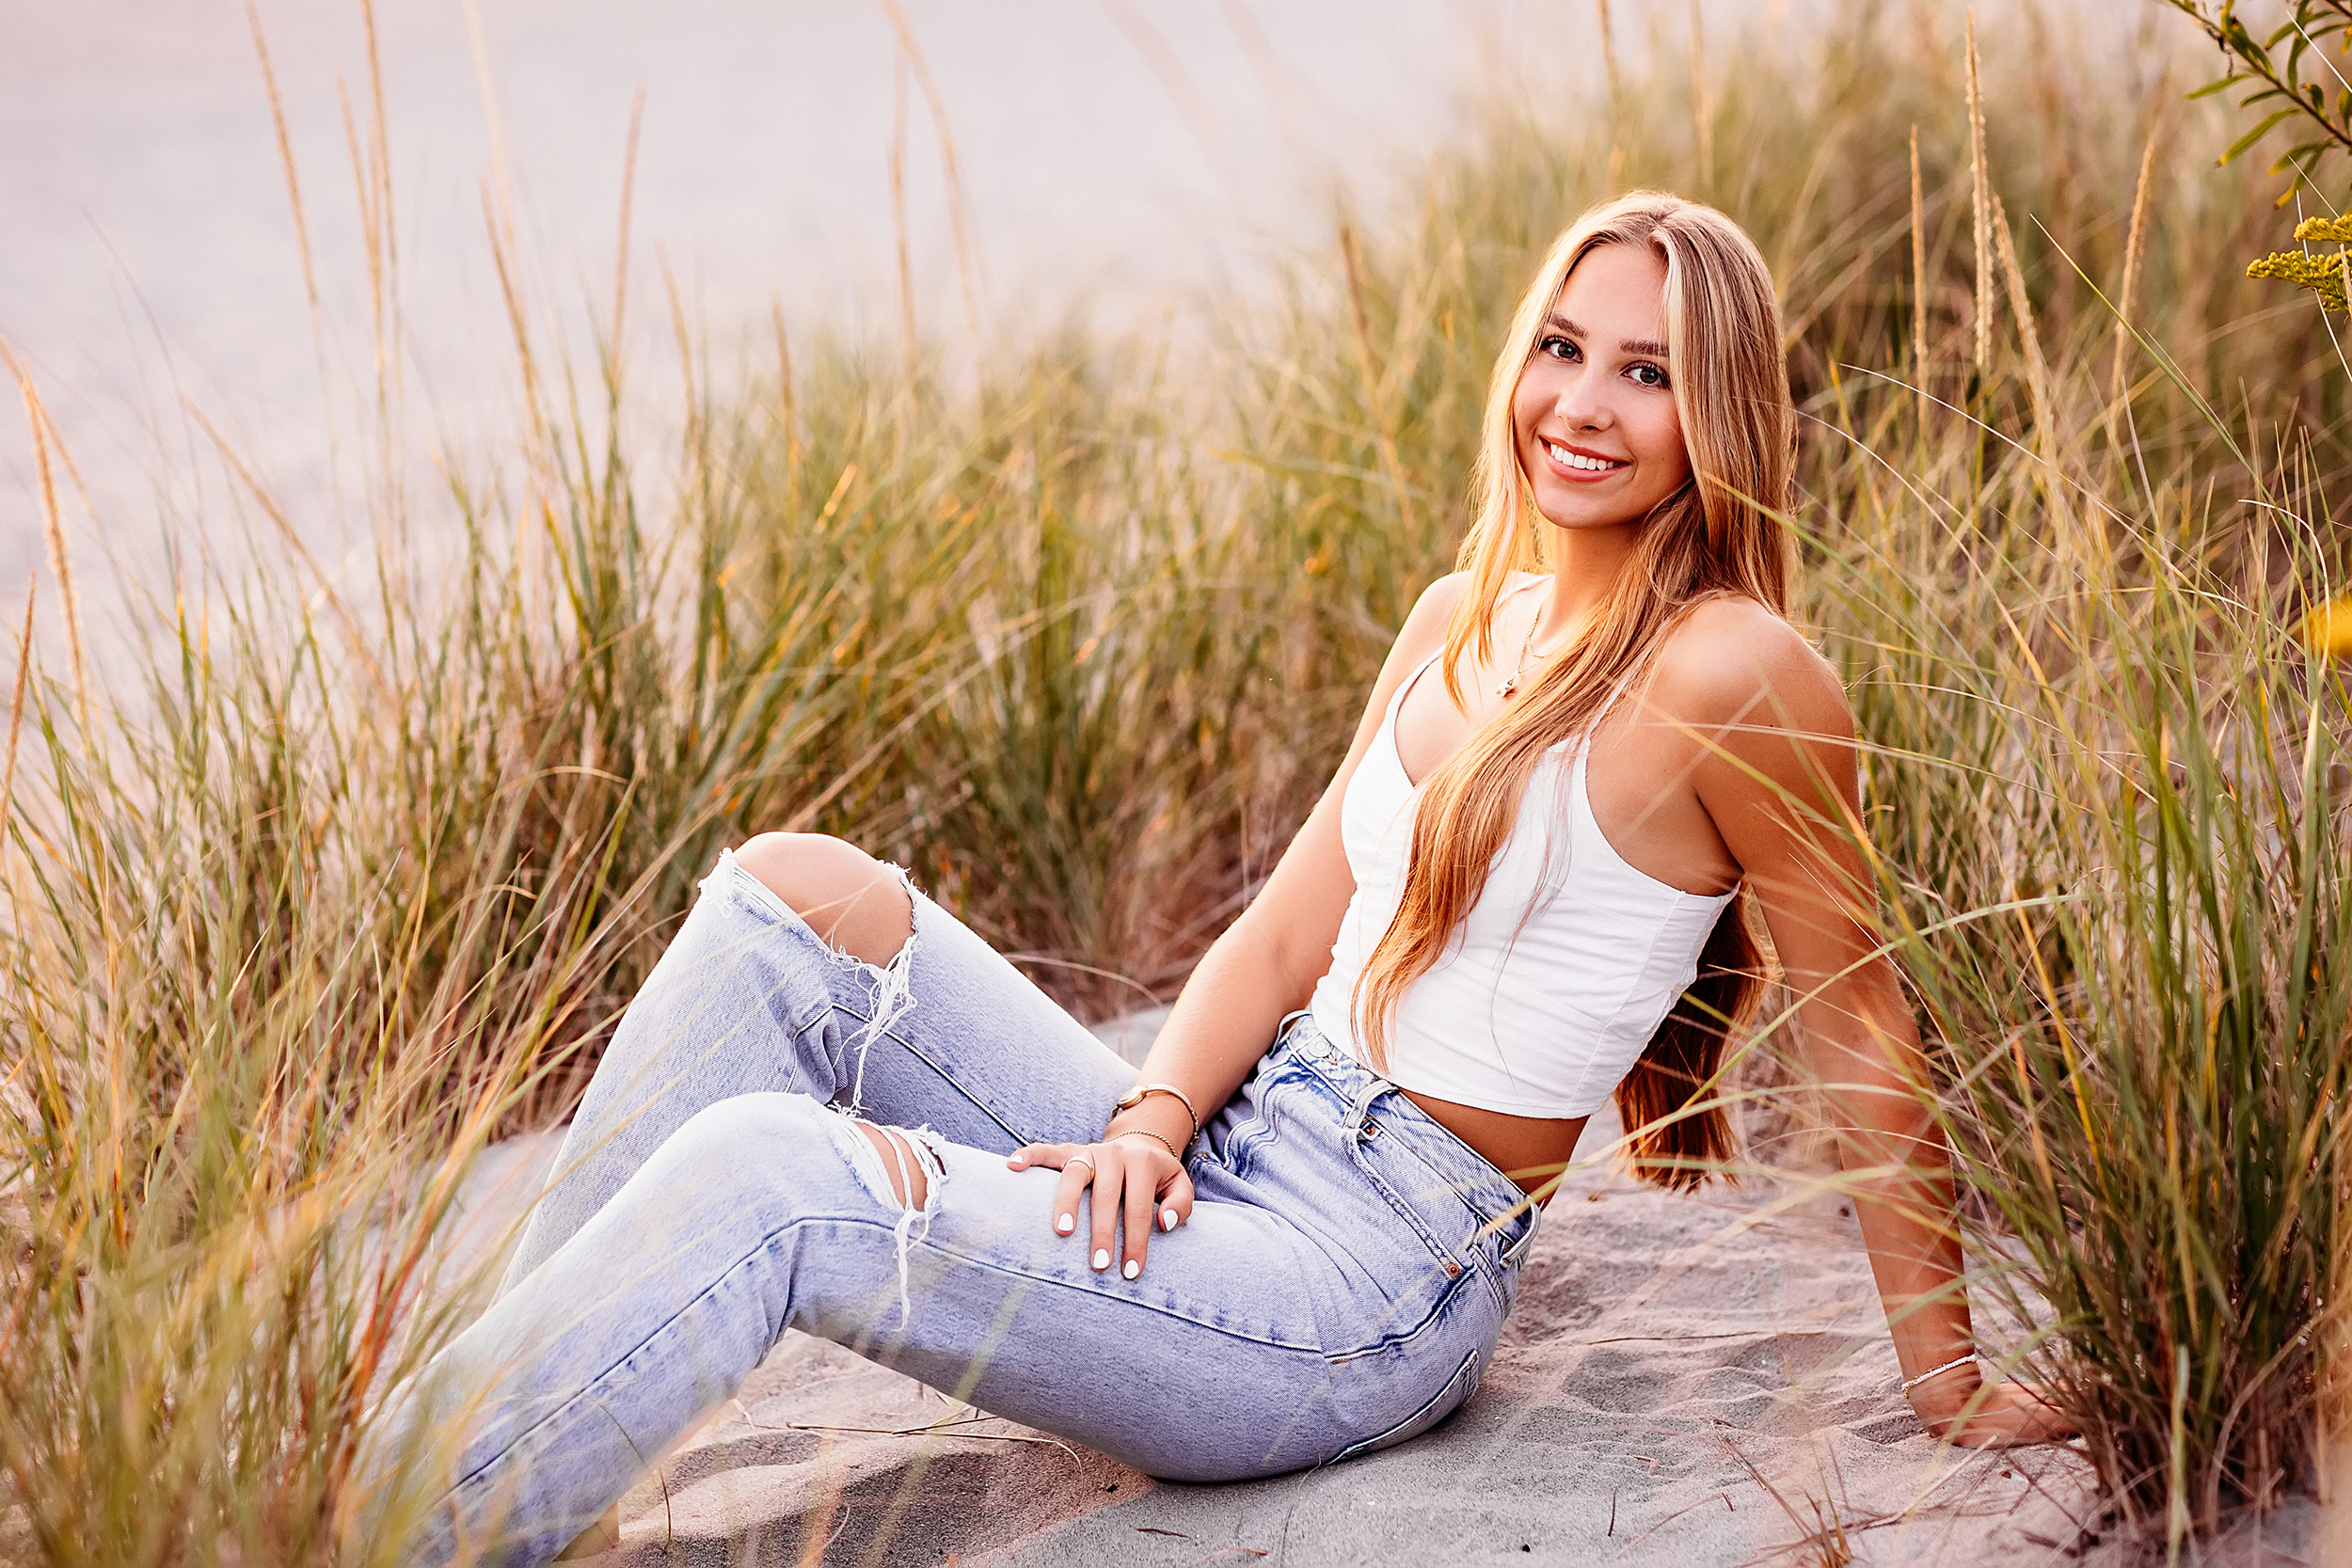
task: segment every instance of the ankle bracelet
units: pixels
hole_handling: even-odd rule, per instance
[[[1978,1360],[1977,1354],[1973,1351],[1957,1358],[1900,1383],[1899,1391],[1906,1395],[1915,1386],[1938,1376]]]

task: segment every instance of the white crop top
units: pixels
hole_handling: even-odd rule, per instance
[[[1696,972],[1698,957],[1731,894],[1698,895],[1661,882],[1626,863],[1604,837],[1592,813],[1586,790],[1586,746],[1573,739],[1549,752],[1530,778],[1511,833],[1492,865],[1482,895],[1436,963],[1408,986],[1392,1018],[1383,1075],[1400,1087],[1469,1106],[1533,1117],[1581,1118],[1602,1107]],[[1438,657],[1433,655],[1400,687],[1342,800],[1342,840],[1357,885],[1334,943],[1330,967],[1312,991],[1309,1011],[1324,1037],[1369,1067],[1372,1061],[1354,1026],[1352,990],[1401,896],[1421,789],[1405,773],[1394,733],[1404,696]]]

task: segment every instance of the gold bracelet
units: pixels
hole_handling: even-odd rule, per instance
[[[1165,1094],[1176,1100],[1185,1110],[1191,1125],[1191,1137],[1197,1137],[1200,1130],[1200,1117],[1189,1097],[1172,1085],[1137,1083],[1115,1102],[1114,1116],[1139,1105],[1151,1094]]]
[[[1150,1129],[1137,1127],[1124,1130],[1109,1135],[1114,1138],[1131,1135],[1142,1135],[1152,1138],[1160,1143],[1182,1165],[1184,1157],[1167,1137]]]

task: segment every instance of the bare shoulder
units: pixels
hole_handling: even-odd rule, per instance
[[[1443,641],[1450,624],[1473,586],[1471,573],[1459,569],[1436,578],[1422,591],[1399,634],[1396,646],[1401,650],[1416,645],[1422,654],[1435,651]],[[1539,578],[1540,574],[1522,572],[1514,574],[1500,596],[1507,598]]]
[[[1852,721],[1843,686],[1835,669],[1793,625],[1762,604],[1743,596],[1724,596],[1705,601],[1681,619],[1660,653],[1649,695],[1653,707],[1675,719],[1697,725],[1787,728],[1812,735],[1844,737],[1852,734]]]
[[[1436,578],[1420,594],[1400,634],[1400,641],[1408,637],[1418,636],[1428,639],[1432,646],[1442,641],[1447,626],[1470,588],[1470,574],[1466,571],[1454,571]]]
[[[1434,580],[1422,592],[1398,632],[1387,662],[1387,672],[1416,665],[1443,647],[1448,627],[1470,587],[1470,574],[1456,570]]]

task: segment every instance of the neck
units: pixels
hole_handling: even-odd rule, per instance
[[[1633,553],[1639,535],[1638,524],[1613,527],[1572,529],[1554,527],[1550,541],[1554,570],[1547,605],[1540,618],[1546,633],[1540,640],[1545,652],[1552,651],[1597,613]]]

